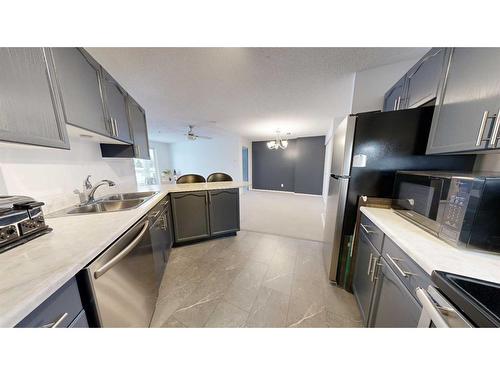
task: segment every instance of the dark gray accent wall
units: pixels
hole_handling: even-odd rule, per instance
[[[266,145],[267,141],[262,141],[252,142],[252,187],[255,189],[285,191],[309,194],[321,194],[322,190],[324,166],[325,147],[324,143],[325,139],[324,135],[315,137],[307,137],[290,140],[287,149],[283,150],[269,150]]]
[[[284,150],[271,150],[267,148],[267,141],[252,142],[252,185],[253,189],[272,190],[287,191],[294,192],[295,149],[296,140],[289,140],[288,147]]]
[[[325,137],[323,136],[300,138],[296,139],[295,156],[295,180],[294,191],[297,193],[314,194],[321,195],[322,193],[324,168],[325,150]]]

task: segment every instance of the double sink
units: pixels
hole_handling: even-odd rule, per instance
[[[135,208],[139,206],[156,194],[158,192],[135,192],[131,193],[113,194],[101,197],[93,202],[73,208],[66,212],[66,214],[84,214],[97,213],[121,211]]]

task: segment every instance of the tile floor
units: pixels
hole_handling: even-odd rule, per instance
[[[240,195],[241,228],[244,230],[281,235],[290,237],[321,241],[323,240],[323,226],[322,215],[324,211],[324,204],[322,196],[316,196],[295,194],[282,192],[271,192],[251,190],[249,191],[243,191]]]
[[[322,259],[322,243],[248,231],[242,231],[236,236],[213,240],[173,249],[168,261],[151,327],[361,327],[361,318],[353,295],[330,285],[326,277]]]

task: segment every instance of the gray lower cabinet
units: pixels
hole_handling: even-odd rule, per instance
[[[104,96],[106,109],[108,116],[108,122],[110,126],[112,136],[117,139],[125,142],[132,143],[132,138],[128,118],[127,97],[127,93],[109,73],[102,69],[102,85]]]
[[[0,141],[4,141],[29,144],[59,148],[69,149],[69,142],[65,125],[63,119],[59,96],[54,77],[54,66],[50,50],[46,48],[0,48]]]
[[[427,148],[427,154],[452,153],[495,149],[499,147],[500,107],[500,48],[453,48],[447,61],[448,73],[440,86]]]
[[[360,231],[359,236],[356,253],[355,270],[352,288],[363,319],[364,325],[368,325],[370,310],[375,283],[374,277],[372,271],[376,262],[380,259],[380,254],[370,242],[368,238],[364,233]]]
[[[175,242],[178,243],[203,239],[210,237],[210,231],[208,205],[207,191],[193,191],[195,192],[175,193],[171,193],[172,215],[174,231]]]
[[[83,49],[77,48],[51,48],[54,59],[57,81],[59,86],[65,123],[85,129],[102,135],[109,136],[111,135],[107,125],[102,94],[100,78],[100,65],[87,53]]]
[[[16,327],[47,328],[59,328],[76,326],[80,327],[88,325],[86,317],[83,309],[79,291],[76,280],[77,279],[73,278],[60,288],[25,318]]]
[[[369,326],[374,327],[401,328],[412,328],[417,327],[421,311],[421,307],[395,273],[389,266],[385,260],[382,258],[378,266],[376,291],[373,297],[371,318]]]
[[[133,134],[134,152],[134,157],[142,159],[150,159],[149,150],[149,144],[147,130],[146,115],[144,110],[133,98],[129,96],[127,102],[128,116],[129,120],[132,130]]]
[[[239,189],[228,189],[226,190],[209,190],[208,195],[210,219],[210,231],[211,235],[216,235],[240,231],[239,199]]]
[[[432,48],[416,65],[411,68],[407,75],[405,102],[406,108],[414,108],[422,105],[436,98],[439,84],[442,74],[444,66],[446,50],[445,48]]]
[[[384,97],[383,111],[390,111],[402,109],[406,108],[405,99],[405,91],[406,75],[405,75],[388,90]]]
[[[89,328],[89,326],[85,311],[86,310],[82,310],[79,314],[69,326],[69,328]]]

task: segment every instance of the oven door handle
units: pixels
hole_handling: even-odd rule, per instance
[[[427,291],[422,288],[418,287],[416,290],[416,295],[418,299],[422,305],[423,309],[422,313],[426,313],[430,319],[431,322],[438,328],[450,328],[446,321],[443,317],[439,310],[438,306],[433,302],[430,296]]]
[[[138,235],[119,253],[114,257],[97,270],[94,273],[94,278],[97,279],[107,272],[110,269],[128,255],[136,246],[140,242],[142,238],[145,234],[149,226],[149,221],[146,221]]]

